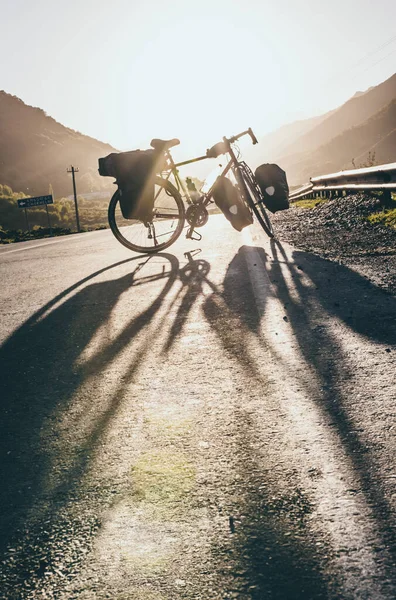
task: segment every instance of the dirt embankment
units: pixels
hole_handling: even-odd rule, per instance
[[[380,287],[391,293],[396,293],[396,229],[367,221],[368,217],[384,210],[378,198],[364,194],[357,194],[352,196],[338,198],[319,204],[313,208],[304,208],[293,206],[290,210],[278,213],[272,218],[277,235],[280,239],[306,251],[312,252],[324,258],[341,263],[357,271]]]

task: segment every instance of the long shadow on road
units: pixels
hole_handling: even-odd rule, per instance
[[[144,341],[133,355],[118,387],[111,397],[106,409],[99,412],[83,443],[76,449],[70,437],[68,469],[51,490],[51,498],[45,495],[45,486],[54,463],[53,447],[43,440],[41,431],[67,411],[74,394],[86,380],[100,374],[155,317],[177,278],[182,284],[173,302],[180,302],[162,353],[168,353],[182,332],[194,304],[202,298],[204,314],[227,354],[240,365],[246,381],[259,394],[266,382],[265,374],[252,358],[250,341],[252,336],[261,343],[260,322],[245,258],[251,251],[258,252],[272,282],[274,293],[283,304],[289,321],[306,362],[312,365],[324,390],[320,400],[321,408],[331,416],[346,452],[350,456],[367,501],[372,508],[380,531],[387,542],[393,541],[389,535],[391,514],[382,492],[382,482],[361,443],[338,387],[339,381],[349,379],[351,374],[346,363],[342,366],[342,349],[323,321],[326,316],[336,316],[352,330],[379,344],[395,344],[395,301],[352,271],[304,253],[295,253],[291,264],[279,242],[271,247],[275,260],[270,263],[262,248],[242,247],[229,264],[222,286],[215,285],[209,278],[210,265],[204,260],[191,260],[181,270],[174,255],[162,255],[170,264],[170,273],[159,273],[148,281],[163,280],[163,289],[147,308],[127,322],[120,332],[79,367],[79,359],[101,326],[107,322],[121,294],[146,281],[138,277],[139,266],[121,277],[99,283],[88,283],[107,269],[93,274],[55,298],[18,329],[1,347],[3,419],[0,423],[1,478],[0,499],[3,513],[0,518],[0,553],[4,552],[31,524],[48,516],[47,506],[52,503],[59,514],[78,490],[96,446],[119,409],[125,384],[133,378],[150,349],[150,339]],[[299,475],[290,473],[290,487],[286,490],[277,473],[262,472],[263,452],[256,447],[260,436],[255,420],[244,408],[242,398],[236,413],[235,436],[237,445],[234,468],[239,481],[238,504],[230,507],[230,513],[244,516],[243,527],[237,526],[226,551],[240,575],[241,587],[251,599],[328,598],[328,582],[323,572],[327,549],[316,545],[317,540],[309,528],[309,516],[313,508],[299,485]],[[22,581],[28,568],[40,571],[42,563],[28,566],[29,560],[21,553],[17,577]],[[373,325],[373,311],[383,314],[382,323]],[[294,283],[293,295],[284,273],[286,268]],[[224,556],[220,548],[213,548],[214,555]],[[94,398],[89,398],[87,408],[93,409]],[[114,268],[129,261],[123,261],[107,268]],[[323,275],[323,268],[328,273],[329,283]],[[266,310],[265,297],[261,308]],[[42,507],[36,507],[41,497]]]
[[[339,387],[341,381],[350,379],[351,375],[340,344],[327,328],[326,317],[335,316],[346,323],[350,329],[375,342],[390,344],[395,342],[394,316],[395,300],[349,269],[304,253],[295,252],[293,261],[289,260],[279,242],[271,247],[274,259],[271,263],[262,248],[242,247],[229,264],[222,286],[215,285],[209,278],[210,266],[205,260],[192,260],[178,272],[182,285],[178,294],[179,306],[163,351],[168,352],[180,335],[194,305],[209,287],[210,292],[203,302],[203,313],[221,341],[226,354],[239,363],[246,379],[246,389],[262,390],[266,383],[265,369],[260,368],[251,353],[251,336],[265,344],[260,332],[260,322],[247,266],[248,253],[258,254],[273,284],[271,293],[281,301],[306,363],[314,368],[316,388],[312,395],[335,424],[338,436],[353,464],[356,476],[360,479],[367,503],[372,509],[378,529],[385,543],[390,547],[391,514],[382,490],[380,475],[375,475],[375,467],[359,437]],[[243,395],[237,412],[235,435],[239,445],[234,455],[235,485],[238,490],[238,504],[228,506],[230,513],[244,514],[243,527],[235,527],[234,543],[227,550],[235,572],[239,572],[239,590],[248,590],[252,598],[327,598],[330,584],[324,573],[329,549],[309,529],[309,516],[314,508],[301,487],[298,475],[291,470],[284,476],[289,479],[288,490],[284,489],[283,482],[267,472],[262,473],[263,453],[257,451],[257,422],[243,409]],[[225,557],[224,548],[213,548],[221,562]],[[382,322],[374,325],[372,317],[374,313],[382,315]],[[293,281],[293,294],[284,268]],[[323,392],[318,400],[316,391],[319,386]],[[265,310],[266,298],[262,298],[261,309]],[[243,481],[243,489],[239,489],[238,481]]]
[[[314,368],[316,382],[323,391],[320,397],[315,396],[320,408],[330,416],[345,452],[353,464],[354,474],[360,481],[367,505],[371,508],[382,543],[391,551],[394,544],[392,533],[392,514],[385,496],[381,476],[359,436],[341,389],[341,383],[352,378],[347,358],[336,337],[327,328],[326,317],[336,316],[353,331],[376,343],[390,345],[396,343],[396,303],[394,299],[348,268],[332,263],[302,252],[294,252],[291,262],[278,241],[272,245],[273,261],[269,261],[263,249],[242,247],[229,265],[221,293],[218,289],[207,299],[203,307],[205,315],[226,349],[244,368],[250,383],[256,378],[257,385],[265,384],[265,376],[253,366],[254,360],[249,349],[249,331],[260,337],[258,312],[252,305],[253,291],[246,277],[247,269],[246,257],[252,252],[259,255],[273,285],[272,292],[281,302],[307,365]],[[315,539],[306,528],[306,516],[311,510],[309,503],[296,485],[294,493],[282,494],[274,479],[264,477],[258,472],[257,445],[248,441],[254,437],[255,426],[248,413],[244,413],[241,402],[239,421],[240,448],[235,457],[235,466],[244,482],[245,491],[240,496],[238,511],[245,515],[242,534],[235,537],[235,547],[251,588],[251,597],[259,599],[266,597],[277,598],[319,598],[328,596],[327,584],[322,575],[322,554],[315,546]],[[381,320],[373,319],[373,314],[382,316]],[[297,518],[288,520],[285,515]],[[289,275],[285,279],[285,267]],[[290,284],[293,280],[293,292]]]
[[[235,523],[232,516],[231,529],[232,534],[228,547],[213,547],[213,553],[220,563],[227,562],[225,577],[233,575],[228,585],[238,597],[259,600],[264,598],[289,599],[327,598],[327,582],[322,569],[322,556],[326,551],[325,547],[319,548],[316,544],[318,538],[307,528],[312,507],[309,500],[305,495],[293,470],[288,467],[281,478],[279,472],[271,472],[275,450],[261,446],[260,439],[262,425],[252,416],[249,404],[250,396],[256,395],[262,404],[266,405],[267,376],[252,353],[251,338],[260,339],[260,316],[257,309],[246,260],[248,255],[253,252],[258,253],[264,261],[266,253],[260,248],[242,247],[229,265],[221,288],[214,289],[203,305],[205,317],[218,336],[228,356],[241,365],[240,376],[245,379],[244,392],[235,400],[234,437],[236,445],[232,452],[233,469],[227,487],[221,490],[222,495],[230,498],[225,501],[227,513],[235,516]],[[268,298],[262,298],[264,310]]]
[[[40,544],[51,529],[50,520],[62,514],[64,506],[78,495],[78,489],[96,446],[122,400],[122,394],[115,393],[105,411],[95,405],[95,394],[87,399],[84,409],[91,413],[97,409],[97,416],[86,435],[83,443],[77,446],[72,432],[58,445],[56,425],[68,409],[73,395],[88,378],[101,373],[154,317],[174,283],[178,270],[178,261],[173,255],[157,255],[170,265],[168,273],[160,272],[146,279],[138,277],[141,267],[148,261],[147,257],[137,257],[116,263],[92,274],[64,291],[38,311],[6,340],[0,349],[2,414],[0,425],[0,507],[0,554],[12,559],[7,564],[15,583],[33,575],[42,575],[50,561],[49,557],[43,558]],[[123,330],[80,366],[79,359],[99,329],[108,322],[111,313],[121,295],[131,287],[159,279],[164,281],[163,289],[151,305],[127,323]],[[105,281],[89,283],[103,273],[130,262],[133,268],[137,260],[139,264],[121,277]],[[145,358],[146,347],[132,358],[128,373],[130,379]],[[28,538],[35,538],[33,547],[29,547]],[[51,486],[47,483],[51,480],[57,482]],[[9,598],[14,597],[9,590]]]
[[[223,479],[219,487],[211,491],[211,502],[218,496],[222,497],[221,504],[230,517],[231,537],[229,543],[214,544],[212,551],[219,579],[218,586],[227,596],[256,599],[269,598],[301,600],[311,598],[327,598],[327,583],[322,572],[321,556],[327,549],[323,547],[320,551],[316,545],[317,539],[307,527],[312,507],[292,473],[288,472],[290,486],[286,491],[282,482],[263,468],[263,451],[256,446],[259,435],[257,423],[244,408],[244,394],[236,402],[233,436],[227,428],[226,447],[231,445],[232,465],[229,475]],[[182,284],[177,297],[179,305],[162,352],[167,353],[179,337],[196,302],[203,300],[203,311],[207,321],[220,339],[226,355],[239,363],[247,387],[261,395],[265,386],[265,377],[251,354],[251,336],[259,335],[260,321],[246,263],[246,255],[252,249],[242,248],[229,264],[222,286],[218,286],[210,280],[210,264],[201,259],[189,261],[178,273]],[[243,526],[235,523],[243,514]]]
[[[396,299],[347,267],[331,262],[301,251],[294,251],[291,262],[279,242],[272,242],[273,261],[268,273],[274,284],[277,297],[281,300],[306,363],[313,366],[322,389],[320,407],[329,415],[346,453],[353,465],[355,475],[358,479],[367,504],[373,513],[382,540],[395,559],[396,546],[394,517],[386,496],[381,470],[373,460],[366,441],[361,438],[362,424],[358,427],[356,423],[356,409],[351,409],[350,399],[345,396],[342,385],[354,380],[359,381],[359,373],[355,373],[348,356],[337,338],[327,326],[326,317],[334,317],[345,324],[351,331],[376,344],[377,364],[386,356],[385,348],[396,344]],[[283,275],[280,264],[285,266],[294,283],[298,299],[292,297],[289,286]],[[360,419],[367,409],[365,403],[370,406],[370,393],[366,393],[358,412]],[[376,371],[370,371],[370,378],[376,378]],[[311,285],[305,284],[307,277]],[[375,400],[375,390],[371,399]],[[367,426],[371,417],[369,412]],[[361,392],[360,383],[357,391]]]

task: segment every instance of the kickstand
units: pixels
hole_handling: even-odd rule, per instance
[[[193,227],[191,227],[188,231],[186,235],[186,238],[195,241],[199,241],[202,239],[202,235],[195,231]],[[193,237],[193,233],[194,234],[199,237]]]

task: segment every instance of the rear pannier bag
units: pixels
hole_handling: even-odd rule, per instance
[[[99,158],[99,175],[104,176],[115,177],[120,191],[120,206],[123,217],[127,219],[131,219],[150,220],[152,213],[154,201],[154,182],[156,172],[160,171],[163,165],[163,156],[158,154],[155,150],[137,150],[133,151],[120,153],[113,153],[103,158]]]
[[[237,231],[241,231],[245,227],[253,223],[253,218],[248,208],[242,200],[238,191],[231,181],[227,177],[219,176],[216,181],[213,190],[213,198],[216,204]]]
[[[274,213],[281,210],[285,210],[289,208],[289,189],[285,172],[276,164],[263,164],[255,170],[255,176],[264,198],[264,203],[267,209]]]

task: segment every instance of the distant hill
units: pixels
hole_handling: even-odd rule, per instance
[[[244,154],[247,160],[251,166],[255,167],[265,160],[271,161],[278,156],[282,156],[292,141],[298,139],[318,125],[332,113],[329,113],[311,118],[297,121],[287,124],[259,139],[259,144],[248,148]]]
[[[363,94],[353,97],[319,123],[317,126],[311,129],[304,135],[300,136],[285,149],[282,154],[287,155],[315,150],[318,146],[326,143],[349,128],[361,124],[373,116],[387,106],[396,96],[396,73],[394,76]]]
[[[363,153],[356,157],[354,161],[357,166],[367,161],[369,157],[369,152],[371,155],[375,152],[375,160],[376,164],[384,164],[392,162],[396,162],[396,156],[395,152],[396,144],[396,128],[389,133],[368,150],[364,151]]]
[[[396,161],[395,128],[396,74],[384,82],[364,92],[358,92],[349,100],[340,107],[322,116],[289,124],[261,139],[260,144],[250,156],[255,167],[261,162],[276,162],[286,170],[290,185],[296,185],[304,183],[312,176],[346,168],[353,168],[352,158],[357,166],[366,160],[369,152],[375,151],[376,163]]]
[[[375,162],[378,164],[396,161],[396,146],[394,142],[396,131],[396,97],[390,104],[360,125],[347,129],[327,143],[317,147],[314,151],[282,158],[282,165],[286,170],[290,181],[298,180],[308,181],[309,177],[340,170],[363,166],[369,155],[375,153]]]
[[[67,167],[71,164],[78,166],[79,170],[77,177],[78,193],[97,191],[111,186],[110,180],[102,178],[97,173],[97,158],[116,150],[109,145],[65,127],[47,115],[43,110],[26,105],[23,101],[0,90],[0,183],[9,185],[13,190],[22,191],[31,196],[47,194],[51,183],[56,197],[67,196],[72,192],[71,176],[66,173]]]
[[[254,167],[263,162],[277,162],[287,173],[290,186],[303,184],[312,176],[351,167],[353,158],[356,166],[365,162],[370,152],[375,152],[376,163],[396,161],[396,129],[395,116],[396,74],[384,82],[363,92],[359,91],[343,105],[323,115],[288,124],[260,139],[258,145],[244,152],[247,162]],[[47,115],[43,110],[26,105],[19,98],[0,91],[0,184],[6,184],[16,191],[21,191],[29,195],[47,194],[51,183],[56,197],[69,196],[72,192],[70,177],[65,170],[71,163],[80,168],[77,181],[79,194],[113,189],[111,180],[99,177],[97,170],[97,158],[117,150],[109,145],[65,127]]]

